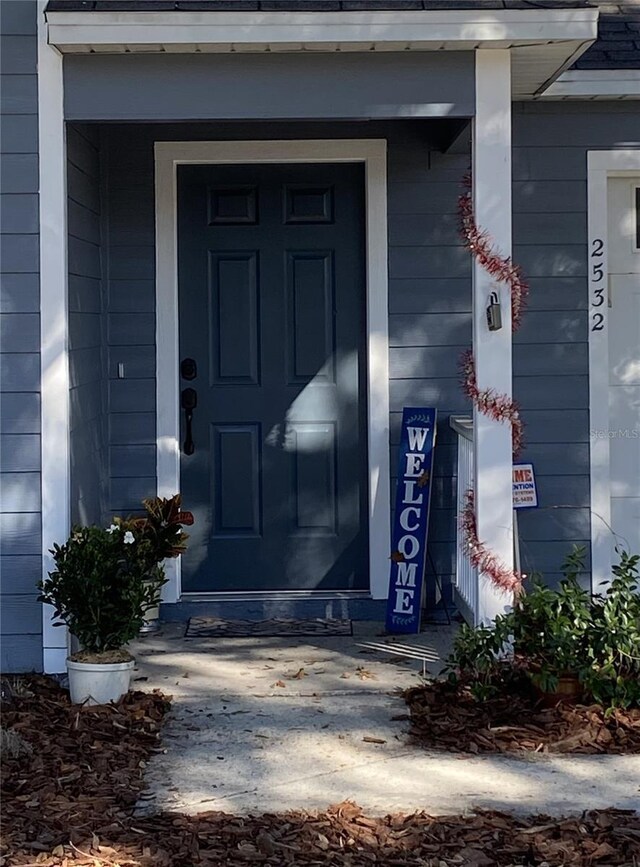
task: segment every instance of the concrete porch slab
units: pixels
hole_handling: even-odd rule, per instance
[[[139,662],[135,676],[141,689],[159,688],[173,695],[174,704],[164,731],[163,752],[155,755],[147,770],[147,787],[138,804],[139,814],[170,810],[192,814],[212,810],[243,814],[302,809],[322,809],[338,801],[351,798],[371,814],[424,810],[433,814],[460,813],[478,807],[559,814],[612,806],[640,810],[640,757],[541,757],[531,760],[427,752],[407,741],[407,720],[393,719],[407,712],[399,690],[421,683],[422,661],[389,652],[398,649],[425,654],[427,672],[436,675],[449,651],[453,635],[452,627],[434,626],[421,635],[397,640],[379,637],[380,625],[361,623],[353,637],[310,639],[184,639],[184,625],[168,624],[160,634],[141,640],[132,648]]]

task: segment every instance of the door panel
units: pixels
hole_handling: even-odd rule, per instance
[[[211,471],[210,488],[214,495],[213,522],[213,535],[218,536],[245,534],[259,538],[262,522],[259,425],[211,425]]]
[[[356,165],[285,165],[281,166],[181,166],[178,172],[178,210],[180,357],[196,360],[198,377],[180,384],[197,390],[198,401],[193,413],[194,454],[181,457],[182,493],[196,517],[188,553],[183,559],[183,587],[186,592],[315,589],[359,589],[368,587],[366,413],[363,171]]]
[[[334,382],[333,367],[335,360],[335,338],[333,326],[334,296],[332,255],[330,251],[287,251],[287,306],[288,310],[287,351],[288,384],[306,383],[315,378],[316,385],[321,381]]]
[[[336,440],[335,423],[293,423],[290,429],[291,455],[291,472],[292,531],[305,533],[313,535],[334,534],[338,531],[338,515],[336,497]]]
[[[259,384],[259,346],[258,342],[259,326],[257,274],[257,251],[240,252],[210,252],[209,332],[210,385],[249,383],[255,385]]]

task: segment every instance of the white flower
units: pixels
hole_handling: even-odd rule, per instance
[[[119,529],[118,526],[112,523],[108,529],[107,528],[107,532],[110,534],[112,534],[115,532]]]
[[[132,532],[131,531],[127,531],[124,536],[124,540],[123,540],[125,544],[132,544],[135,542],[135,538]]]

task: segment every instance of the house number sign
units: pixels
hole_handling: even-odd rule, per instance
[[[590,328],[592,332],[603,331],[605,323],[606,300],[605,295],[606,288],[605,271],[606,259],[603,239],[595,238],[591,240],[590,263],[591,303]]]
[[[432,408],[404,408],[402,422],[392,546],[386,625],[387,632],[403,634],[419,632],[429,513],[436,425],[436,410]]]

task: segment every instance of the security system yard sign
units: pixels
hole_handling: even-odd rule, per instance
[[[436,426],[436,408],[404,408],[402,422],[394,525],[393,532],[386,628],[388,632],[406,634],[419,632],[431,489]]]
[[[513,509],[534,508],[538,506],[537,490],[533,465],[530,463],[525,464],[513,464],[512,492],[513,490]]]
[[[534,469],[531,463],[525,464],[514,464],[512,470],[512,492],[513,514],[514,560],[516,572],[521,573],[521,561],[518,518],[518,510],[523,509],[536,508],[538,504],[537,490]]]

